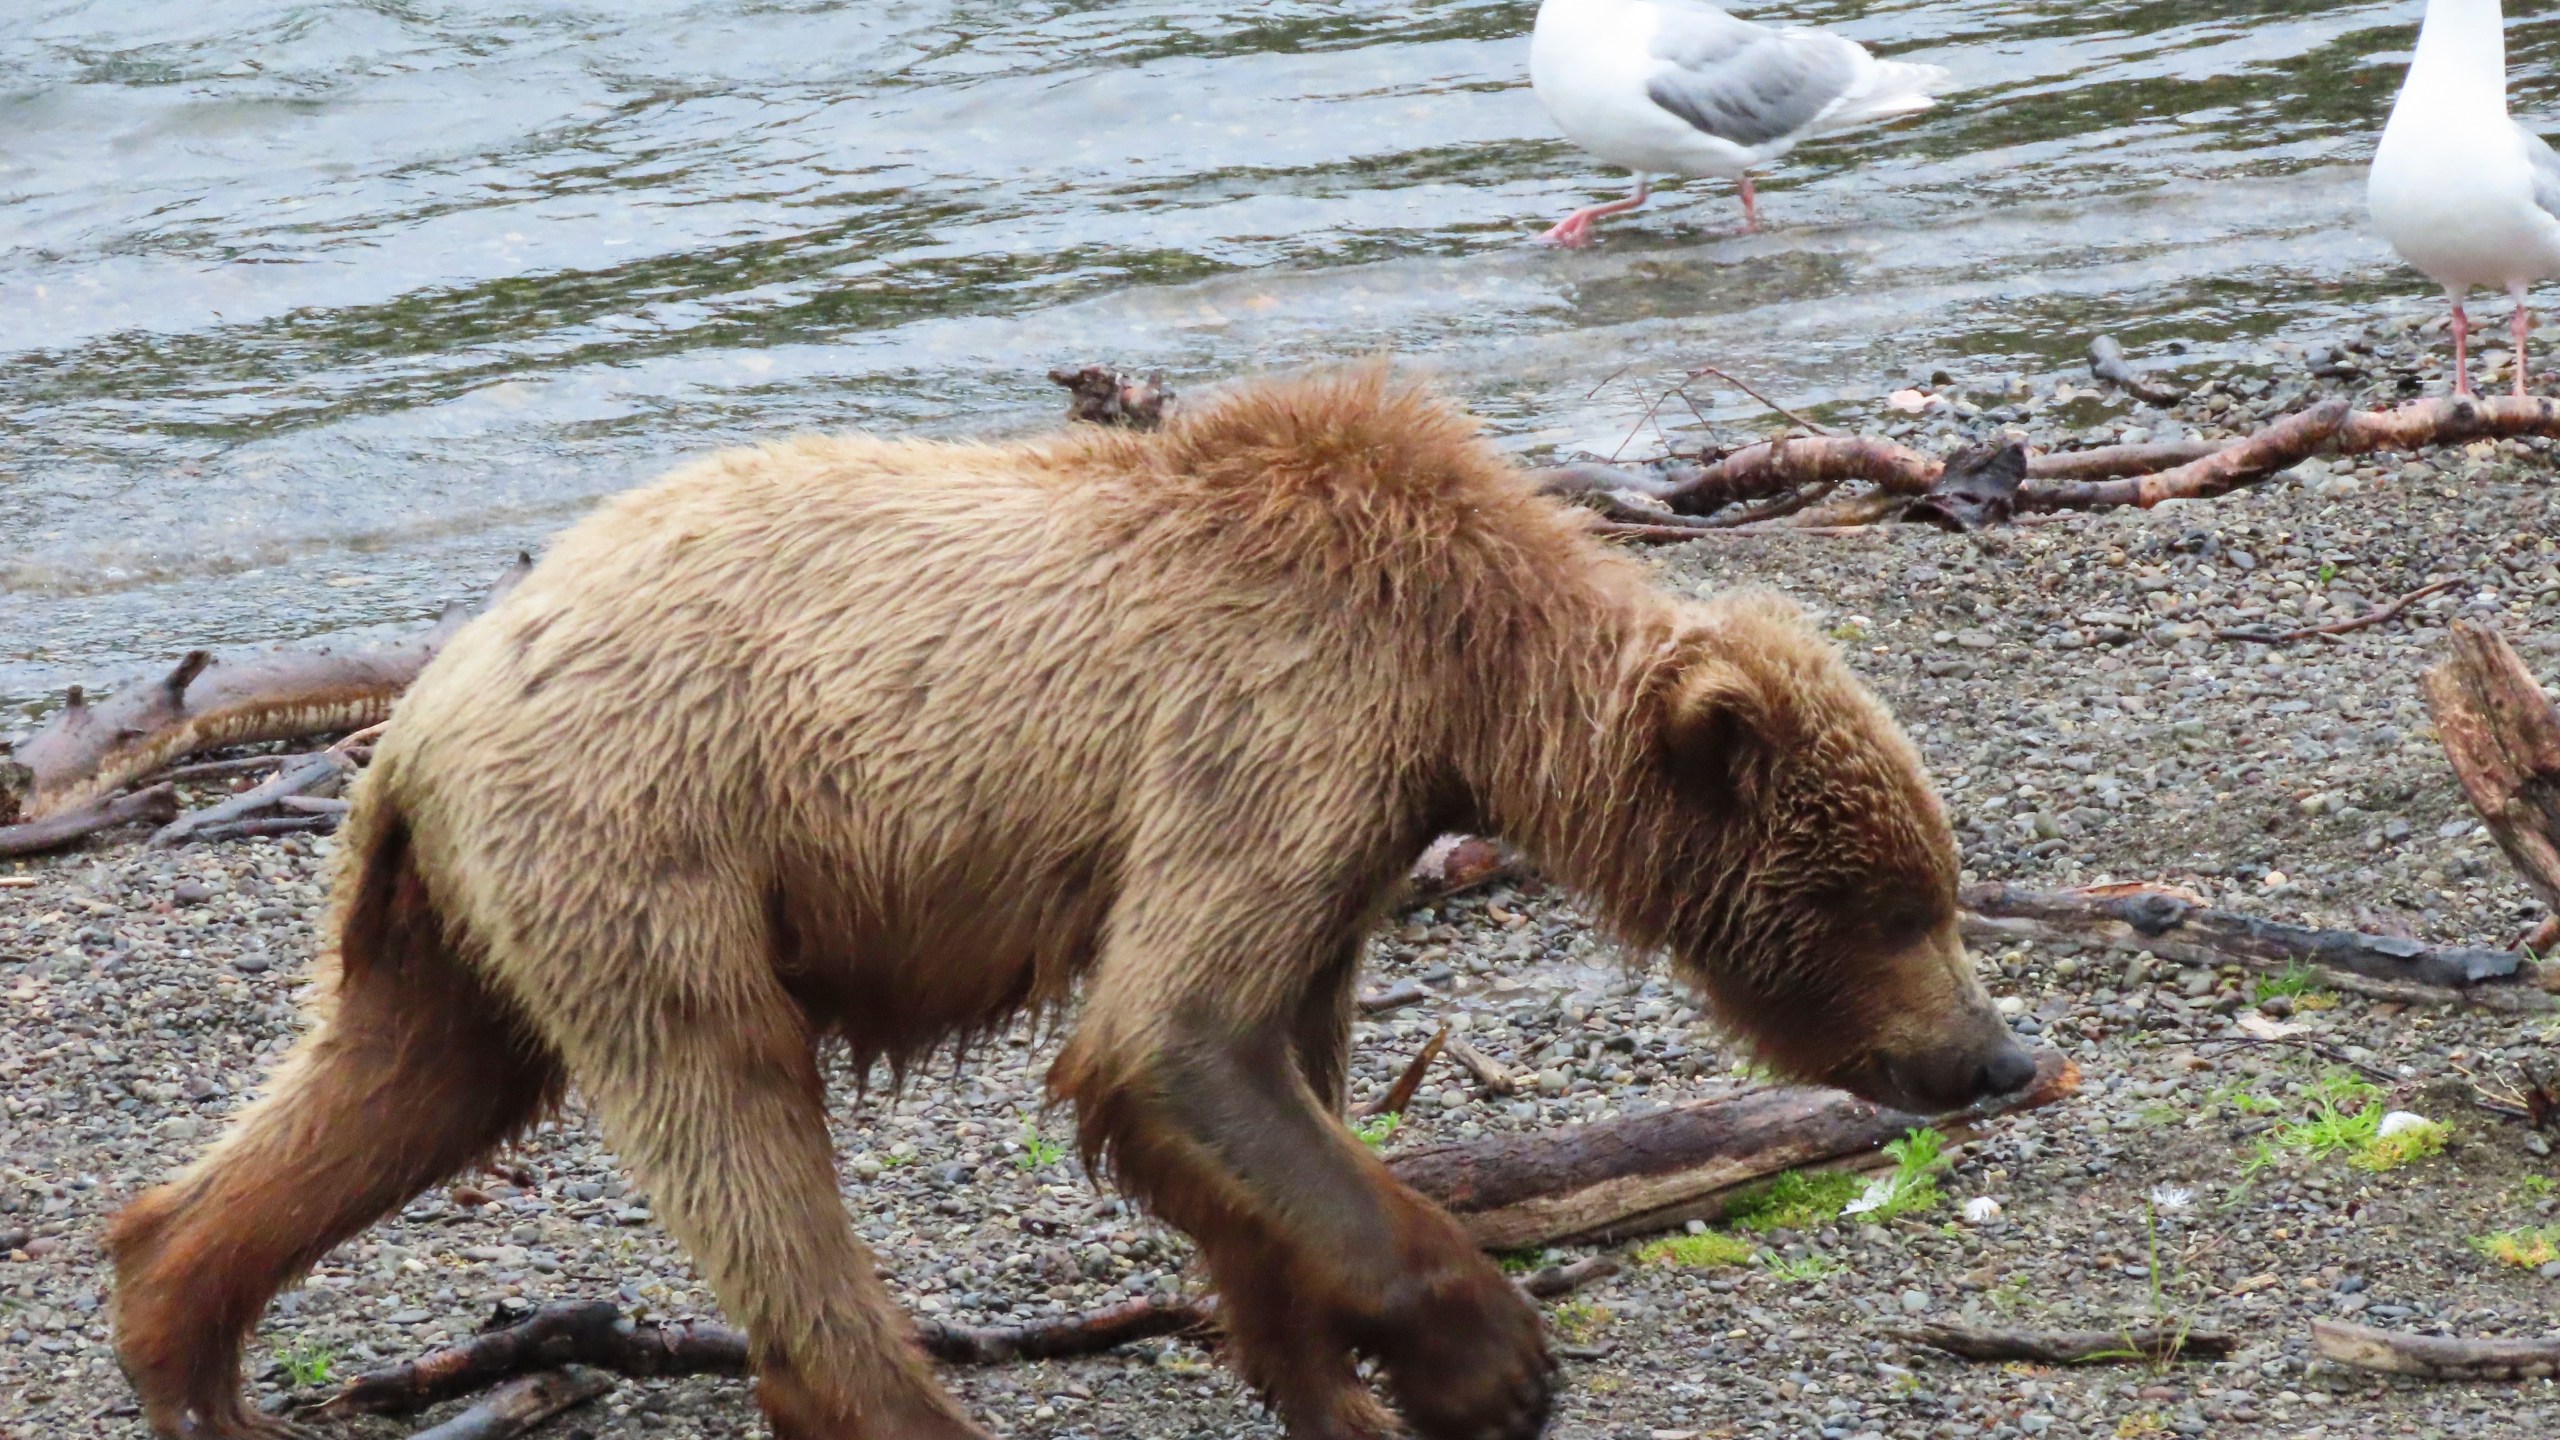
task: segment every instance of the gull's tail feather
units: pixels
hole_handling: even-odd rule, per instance
[[[1818,129],[1828,131],[1921,112],[1935,105],[1934,96],[1949,87],[1953,76],[1945,68],[1931,64],[1871,60],[1854,86],[1818,121]]]

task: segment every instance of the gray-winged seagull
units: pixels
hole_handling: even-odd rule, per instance
[[[2464,302],[2474,287],[2502,288],[2513,298],[2514,394],[2526,395],[2526,342],[2531,324],[2527,292],[2533,281],[2560,276],[2560,156],[2542,138],[2513,121],[2507,107],[2501,0],[2429,0],[2411,67],[2391,111],[2369,174],[2368,205],[2377,228],[2406,262],[2444,287],[2452,302],[2456,395],[2471,395],[2467,350],[2470,326]]]
[[[1595,221],[1645,204],[1653,173],[1738,179],[1748,226],[1759,228],[1751,169],[1773,161],[1810,136],[1927,109],[1948,77],[1941,67],[1875,59],[1856,42],[1802,28],[1776,29],[1742,20],[1700,0],[1543,0],[1532,37],[1530,67],[1534,91],[1567,137],[1600,159],[1636,172],[1636,189],[1626,199],[1578,210],[1541,237],[1569,248],[1589,244]]]

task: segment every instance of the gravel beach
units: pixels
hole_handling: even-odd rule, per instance
[[[2306,1325],[2314,1317],[2477,1336],[2560,1334],[2560,1265],[2493,1260],[2472,1237],[2560,1223],[2560,1165],[2547,1138],[2472,1106],[2472,1086],[2560,1056],[2555,1017],[2423,1009],[2130,955],[2041,946],[1978,952],[2017,1029],[2076,1058],[2086,1086],[2061,1106],[1992,1123],[1939,1180],[1945,1203],[1880,1225],[1833,1218],[1742,1235],[1756,1259],[1722,1266],[1649,1258],[1548,1308],[1569,1351],[1554,1434],[1600,1440],[1993,1436],[2514,1437],[2560,1435],[2560,1385],[2392,1382],[2315,1360]],[[2506,946],[2542,913],[2466,806],[2430,730],[2417,680],[2457,615],[2496,624],[2546,681],[2560,677],[2560,499],[2543,441],[2312,465],[2243,494],[1960,536],[1901,526],[1848,536],[1718,537],[1647,553],[1665,585],[1687,592],[1766,583],[1810,607],[1913,731],[1956,819],[1971,879],[2039,886],[2159,880],[2255,915]],[[124,1198],[197,1153],[296,1035],[328,841],[294,837],[150,852],[127,836],[0,873],[0,1434],[27,1438],[143,1435],[108,1347],[99,1227]],[[837,1117],[844,1196],[904,1298],[920,1312],[985,1324],[1182,1287],[1187,1246],[1085,1180],[1039,1090],[1055,1037],[1019,1030],[892,1093],[839,1077]],[[1429,998],[1358,1026],[1357,1092],[1376,1094],[1442,1022],[1527,1080],[1520,1096],[1489,1096],[1444,1061],[1387,1148],[1624,1114],[1749,1083],[1734,1053],[1658,969],[1629,968],[1565,897],[1524,882],[1400,916],[1373,943],[1369,984],[1419,981]],[[450,1341],[533,1303],[598,1296],[654,1318],[718,1312],[576,1106],[516,1147],[341,1249],[268,1314],[250,1369],[264,1403],[313,1398],[360,1370]],[[2439,359],[2426,330],[2388,330],[2322,353],[2277,352],[2161,413],[2091,389],[1915,377],[1937,407],[1826,414],[1833,423],[1941,447],[2015,423],[2049,443],[2206,434],[2344,387],[2395,397]],[[947,1372],[983,1424],[1005,1435],[1165,1439],[1278,1435],[1236,1382],[1193,1344],[1155,1341],[1089,1360]],[[2166,1320],[2239,1338],[2225,1361],[2070,1368],[1961,1362],[1895,1338],[1903,1323],[1953,1319],[2084,1330]],[[2444,1153],[2380,1171],[2274,1144],[2337,1088],[2332,1062],[2295,1041],[2315,1043],[2393,1080],[2372,1100],[2446,1125]],[[542,1434],[668,1438],[760,1432],[746,1383],[628,1381]],[[2276,647],[2218,640],[2214,630],[2339,620],[2439,579],[2461,583],[2381,627]],[[402,1436],[428,1417],[330,1420],[327,1434]]]

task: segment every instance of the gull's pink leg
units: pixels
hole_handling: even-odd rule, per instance
[[[1593,229],[1599,219],[1631,211],[1645,204],[1649,197],[1649,177],[1639,174],[1635,191],[1624,199],[1578,210],[1538,237],[1542,242],[1568,248],[1581,248],[1591,243]]]
[[[1753,178],[1746,170],[1740,177],[1740,193],[1746,217],[1746,228],[1749,233],[1759,233],[1761,226],[1756,207],[1756,194]]]
[[[2458,398],[2467,398],[2473,395],[2468,374],[2467,347],[2470,330],[2470,324],[2464,304],[2457,298],[2452,308],[2452,328],[2455,351],[2454,395]]]
[[[2527,346],[2532,324],[2527,291],[2519,285],[2510,291],[2515,302],[2511,318],[2514,358],[2514,395],[2519,399],[2527,397]]]

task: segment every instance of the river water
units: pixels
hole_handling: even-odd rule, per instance
[[[1712,362],[1797,405],[1871,397],[1916,373],[2046,376],[2074,367],[2091,332],[2230,353],[2422,304],[2423,291],[2363,225],[2360,170],[2399,79],[2423,4],[2284,0],[1791,0],[1736,9],[1833,27],[1879,50],[1949,66],[1959,88],[1921,120],[1805,146],[1763,188],[1769,231],[1744,237],[1729,187],[1696,181],[1572,255],[1527,243],[1546,223],[1624,183],[1559,140],[1525,84],[1533,0],[1290,0],[1210,6],[1168,0],[10,0],[0,18],[0,700],[21,716],[69,683],[115,675],[188,646],[302,637],[415,619],[611,493],[703,448],[815,426],[996,434],[1050,422],[1061,406],[1045,369],[1099,358],[1205,383],[1258,368],[1385,350],[1420,359],[1527,451],[1614,446],[1668,375]],[[2560,107],[2555,1],[2508,6],[2518,114]],[[1747,400],[1704,390],[1709,419],[1750,419]]]

